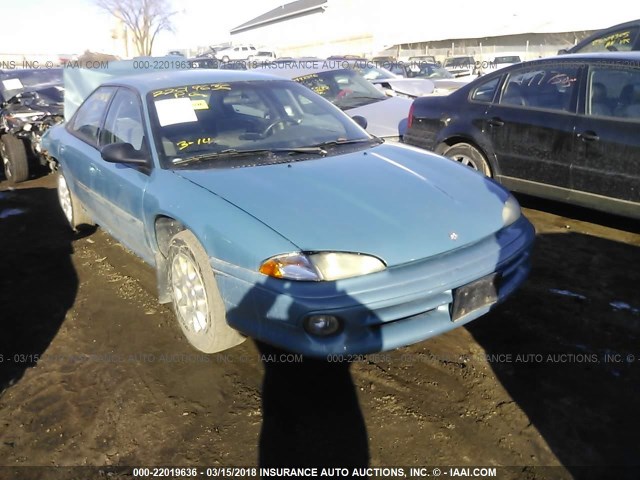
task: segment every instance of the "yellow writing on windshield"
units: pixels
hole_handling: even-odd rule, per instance
[[[153,98],[166,97],[176,98],[205,96],[202,92],[226,90],[231,90],[232,88],[230,84],[226,83],[216,83],[212,84],[192,85],[179,87],[175,87],[158,90],[152,92]]]
[[[188,140],[183,140],[176,142],[176,146],[180,152],[181,151],[187,149],[195,145],[210,145],[215,143],[214,138],[212,137],[202,137],[190,141]]]
[[[303,82],[303,81],[315,78],[319,78],[317,74],[308,74],[310,75],[306,75],[294,78],[293,80],[297,82]]]
[[[191,104],[194,110],[204,110],[209,109],[209,105],[207,104],[206,100],[199,99],[197,100],[191,100]]]

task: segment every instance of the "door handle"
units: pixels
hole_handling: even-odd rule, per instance
[[[497,117],[494,117],[487,121],[489,125],[499,127],[504,125],[506,123]]]
[[[591,131],[585,131],[587,132],[582,132],[577,134],[577,137],[586,142],[597,141],[599,140],[599,137],[595,132]]]

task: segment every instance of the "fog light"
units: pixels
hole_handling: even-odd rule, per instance
[[[339,318],[332,315],[311,315],[304,320],[304,329],[309,333],[316,336],[329,336],[339,331],[341,327],[341,322]]]

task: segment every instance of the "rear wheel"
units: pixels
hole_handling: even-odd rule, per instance
[[[476,170],[491,178],[493,176],[488,162],[483,154],[478,149],[471,145],[466,143],[459,143],[450,147],[443,152],[444,156]]]
[[[62,172],[58,173],[57,190],[59,202],[66,219],[71,228],[76,231],[82,226],[91,226],[95,225],[85,210],[83,205],[71,191],[68,186],[67,182]]]
[[[0,140],[0,155],[2,158],[5,176],[8,181],[15,184],[27,180],[29,176],[29,167],[27,150],[24,141],[11,134],[4,134]]]
[[[175,314],[186,338],[193,347],[205,353],[213,353],[230,348],[244,341],[245,337],[228,325],[226,321],[226,310],[206,252],[197,239],[190,231],[182,231],[175,235],[170,242],[168,256],[168,278]]]

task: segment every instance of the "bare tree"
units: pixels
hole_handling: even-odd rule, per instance
[[[171,3],[167,0],[95,0],[96,6],[109,13],[121,21],[130,33],[134,45],[139,55],[151,55],[154,41],[158,33],[162,31],[172,31],[171,17],[179,12],[171,11]]]

